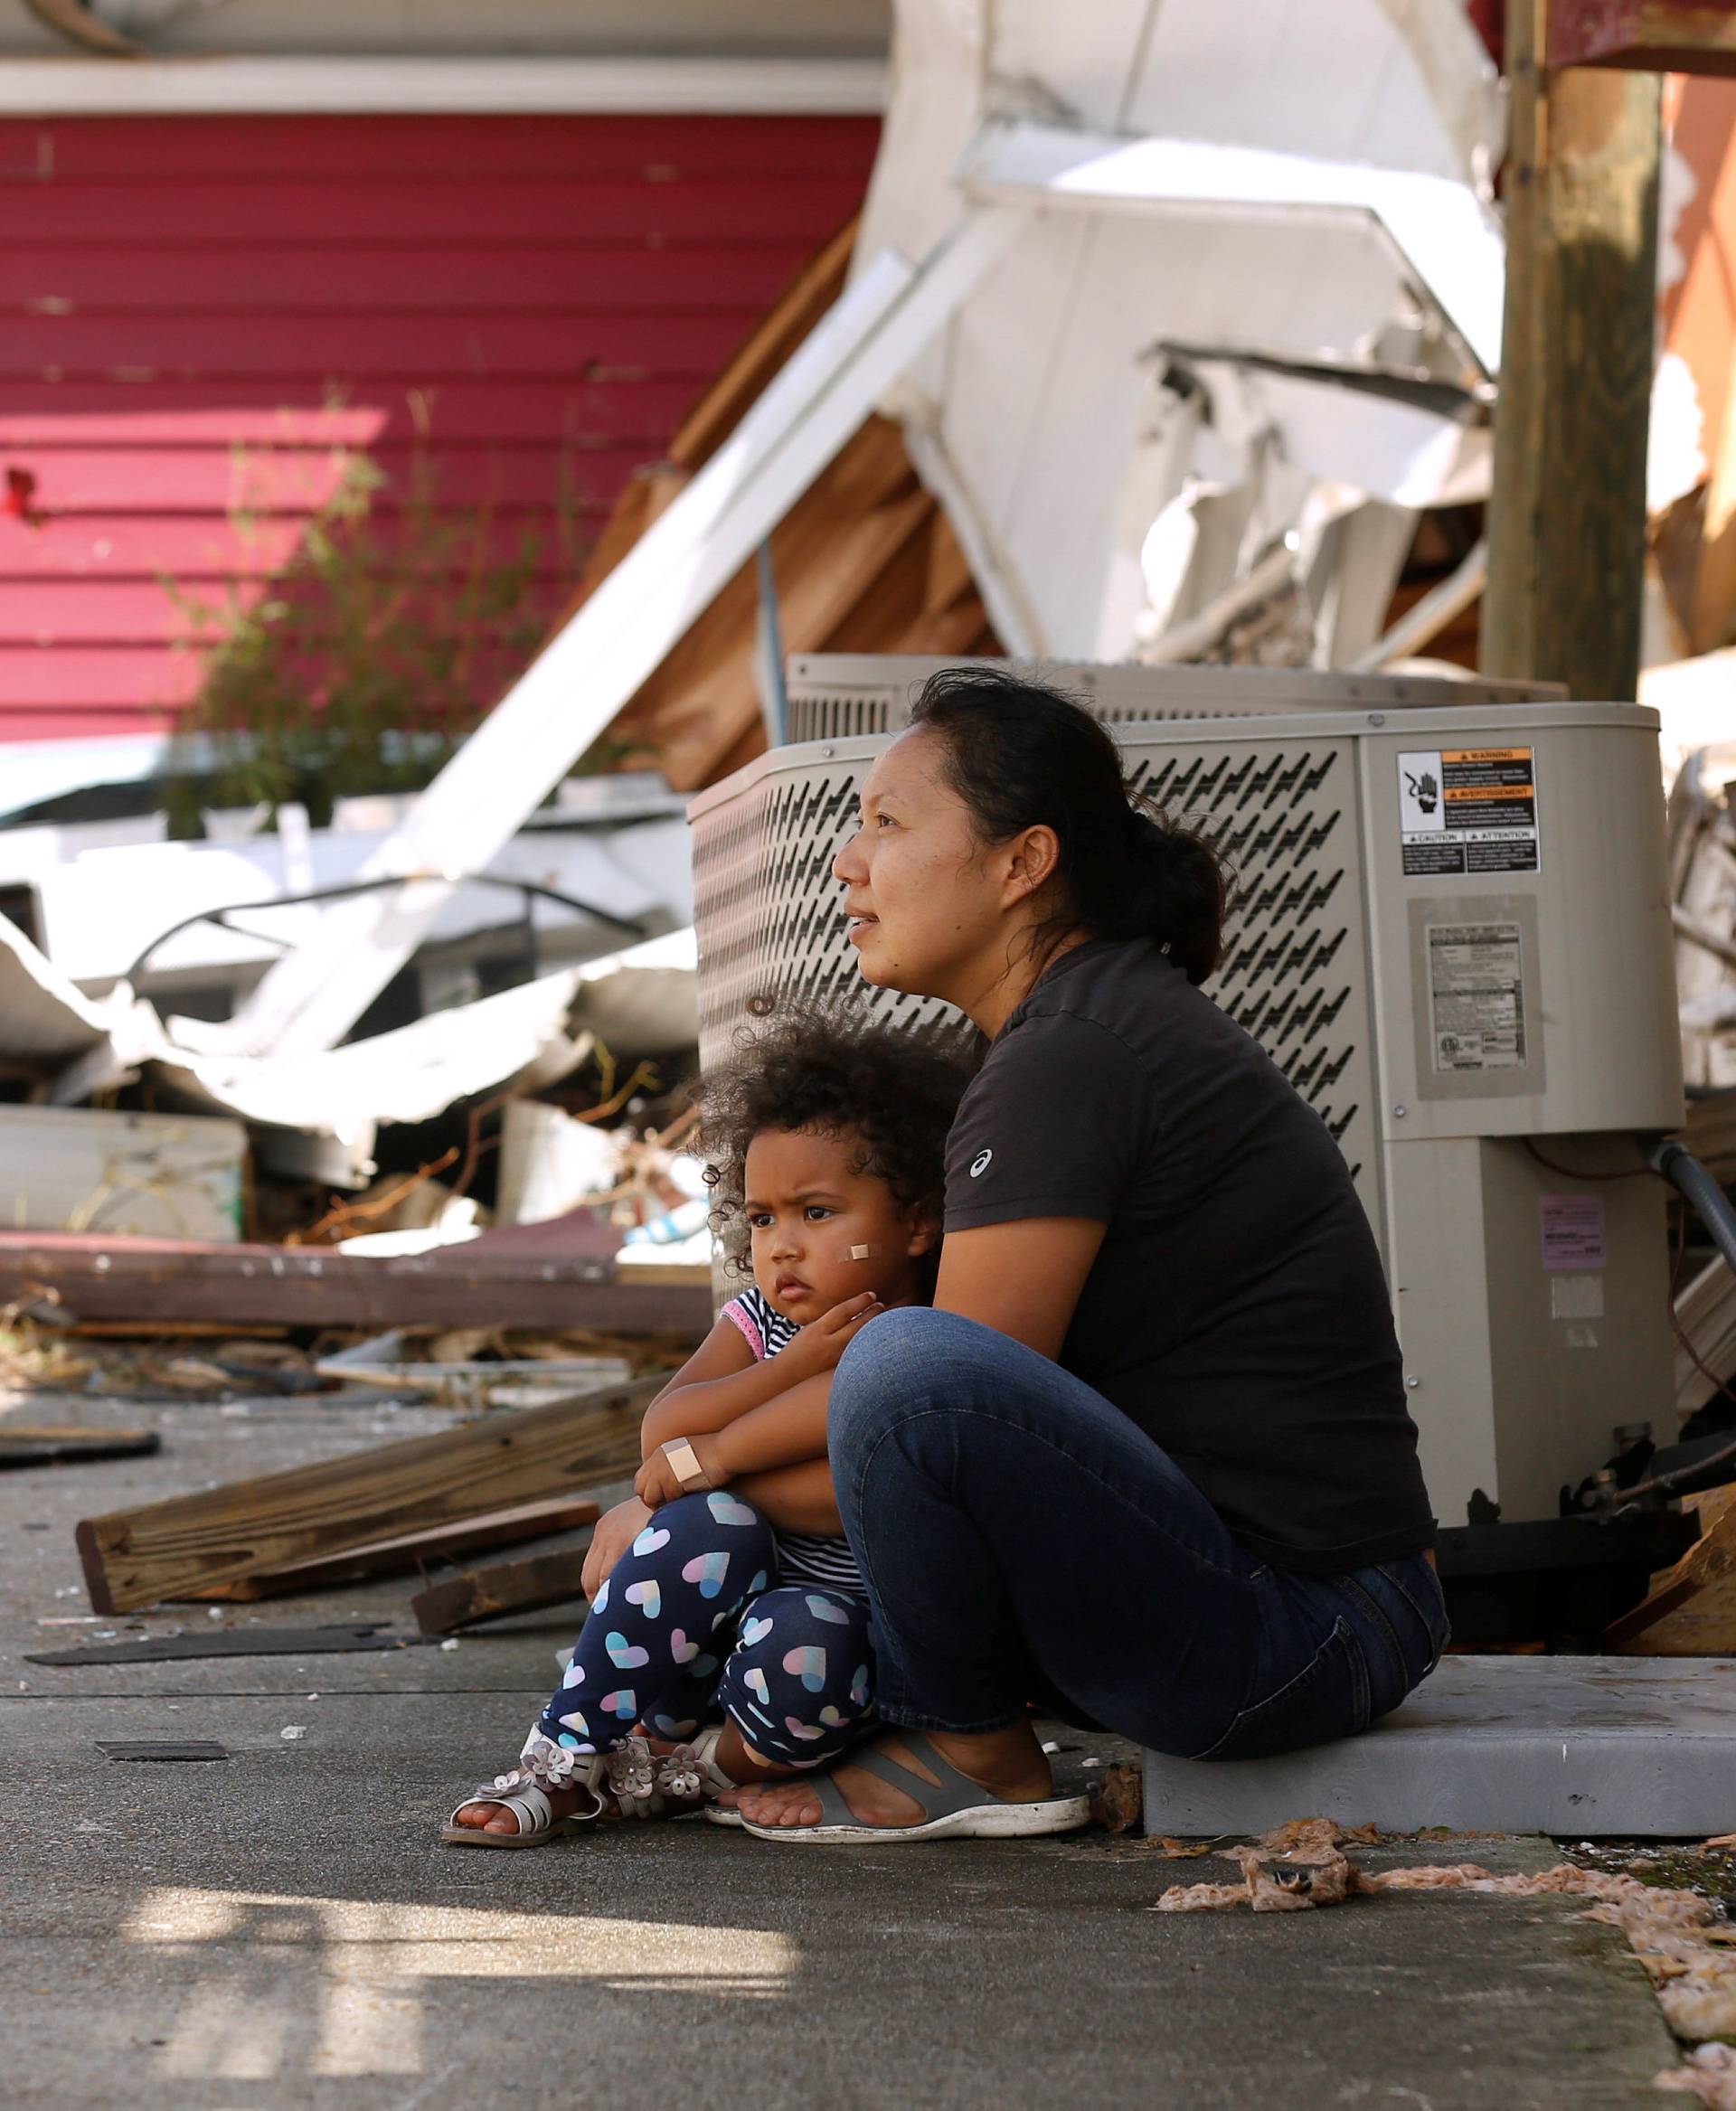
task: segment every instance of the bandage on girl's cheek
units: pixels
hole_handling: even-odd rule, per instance
[[[877,1257],[882,1249],[875,1244],[854,1244],[850,1249],[850,1258],[856,1261],[864,1261]]]

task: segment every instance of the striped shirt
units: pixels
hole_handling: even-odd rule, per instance
[[[847,1541],[842,1537],[791,1533],[779,1531],[776,1535],[782,1581],[813,1581],[864,1599],[866,1588]],[[731,1320],[743,1334],[757,1362],[765,1362],[785,1349],[801,1329],[776,1309],[757,1287],[750,1287],[724,1305],[721,1316]]]

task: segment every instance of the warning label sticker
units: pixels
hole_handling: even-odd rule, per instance
[[[1437,1073],[1479,1072],[1523,1068],[1526,1060],[1526,1025],[1523,983],[1522,935],[1518,922],[1428,926],[1428,986],[1433,1066]]]
[[[1533,751],[1529,748],[1407,751],[1397,756],[1403,870],[1406,875],[1474,874],[1540,870],[1540,851]]]

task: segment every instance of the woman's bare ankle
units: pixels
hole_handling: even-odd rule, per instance
[[[960,1773],[1005,1796],[1033,1801],[1048,1794],[1052,1786],[1052,1769],[1029,1718],[986,1733],[966,1733],[937,1730],[927,1733],[934,1746]]]

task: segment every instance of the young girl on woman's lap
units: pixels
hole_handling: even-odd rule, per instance
[[[873,1708],[873,1654],[863,1581],[839,1528],[826,1453],[830,1375],[854,1334],[888,1306],[927,1301],[938,1253],[943,1144],[967,1077],[963,1064],[905,1033],[800,1014],[755,1035],[703,1091],[703,1136],[717,1197],[712,1218],[734,1270],[752,1281],[725,1305],[710,1336],[646,1410],[636,1495],[599,1522],[585,1575],[591,1607],[561,1682],[533,1727],[516,1767],[453,1814],[442,1836],[452,1844],[533,1845],[573,1824],[609,1814],[651,1815],[741,1784],[820,1765],[844,1750]]]

